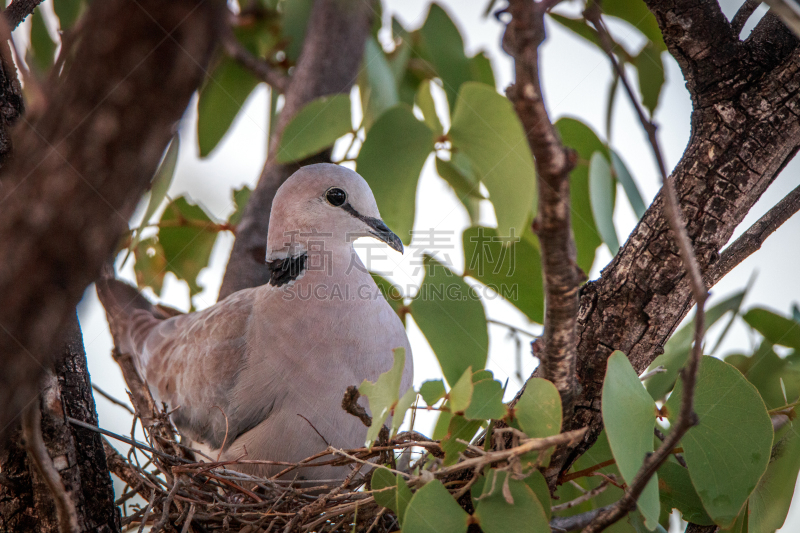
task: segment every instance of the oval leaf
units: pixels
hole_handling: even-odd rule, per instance
[[[420,388],[419,392],[425,402],[429,406],[433,405],[445,396],[446,392],[442,380],[430,380],[423,383]]]
[[[377,438],[381,428],[399,401],[402,376],[405,365],[405,349],[400,347],[393,350],[394,363],[390,370],[380,375],[375,383],[364,380],[359,387],[359,392],[368,397],[369,407],[372,417],[372,423],[367,434],[367,447],[371,447]]]
[[[472,75],[469,62],[465,54],[463,40],[458,29],[445,11],[438,4],[432,4],[425,22],[419,31],[420,41],[418,48],[420,55],[433,66],[437,75],[441,80],[451,108],[454,106],[459,89],[463,83],[471,79]]]
[[[518,241],[504,246],[495,229],[482,227],[471,227],[464,231],[462,236],[465,262],[465,273],[479,281],[510,302],[528,316],[530,320],[542,324],[544,317],[544,293],[541,269],[541,258],[537,244],[537,239],[528,227]]]
[[[443,134],[443,128],[437,113],[431,91],[431,84],[430,80],[424,80],[420,85],[415,97],[415,103],[419,108],[423,115],[425,123],[437,136]]]
[[[764,336],[770,343],[790,347],[800,351],[800,323],[763,308],[753,308],[743,315],[743,319],[752,327]]]
[[[297,113],[286,126],[282,133],[276,158],[279,163],[286,163],[300,160],[320,152],[332,146],[337,139],[352,131],[350,97],[346,93],[322,97],[310,102]]]
[[[602,393],[602,411],[603,421],[611,449],[623,479],[630,484],[641,467],[646,457],[654,448],[654,433],[656,414],[654,402],[643,386],[625,354],[616,350],[609,358]],[[637,502],[637,506],[644,516],[648,528],[652,530],[658,523],[660,508],[657,473],[651,478]]]
[[[766,469],[769,462],[773,433],[770,417],[758,392],[736,368],[720,360],[707,356],[702,358],[695,390],[694,408],[700,423],[688,431],[681,441],[691,479],[710,517],[723,528],[731,526]],[[679,382],[666,404],[671,423],[679,413],[683,382]]]
[[[223,138],[250,94],[259,82],[249,70],[240,65],[232,59],[226,57],[222,59],[210,75],[199,95],[197,131],[200,156],[205,157],[209,155]]]
[[[465,418],[472,420],[490,420],[503,418],[506,414],[506,409],[502,401],[504,391],[501,383],[492,379],[484,379],[474,383],[471,401],[469,406],[464,413]]]
[[[553,383],[545,379],[533,377],[526,383],[525,390],[516,405],[514,412],[514,420],[520,429],[532,438],[542,438],[558,434],[561,430],[562,406],[559,394]]]
[[[369,130],[376,120],[383,112],[397,104],[399,100],[396,81],[383,50],[374,37],[369,37],[366,41],[364,56],[364,65],[363,74],[360,78],[359,85],[360,89],[365,128]]]
[[[509,532],[520,533],[526,532],[535,533],[549,531],[550,527],[544,509],[533,491],[524,481],[513,479],[509,473],[496,470],[491,470],[483,486],[483,492],[479,498],[474,515],[478,520],[481,530],[487,533],[505,533]]]
[[[408,533],[465,533],[467,529],[467,521],[469,516],[459,505],[439,480],[435,480],[428,483],[416,492],[409,503],[405,513],[402,531]]]
[[[749,533],[770,533],[783,526],[790,508],[800,467],[800,431],[791,423],[774,438],[776,442],[773,452],[773,458],[766,472],[759,482],[749,501]]]
[[[616,184],[613,178],[610,165],[601,152],[594,152],[590,160],[589,181],[591,205],[595,223],[603,239],[607,245],[612,255],[616,255],[619,249],[619,243],[613,221],[616,192]]]
[[[430,256],[425,256],[424,263],[426,275],[417,295],[410,304],[411,315],[425,336],[437,357],[445,378],[452,387],[470,366],[475,371],[485,368],[488,351],[488,332],[485,313],[479,297],[463,280]]]
[[[527,223],[536,212],[536,181],[533,158],[524,131],[511,103],[492,87],[478,82],[463,83],[456,105],[449,136],[455,149],[462,151],[469,159],[476,174],[486,187],[496,213],[498,234],[505,240],[521,236]]]
[[[371,128],[357,158],[356,169],[370,185],[384,222],[398,235],[405,244],[410,243],[414,219],[417,183],[424,164],[434,147],[434,133],[423,123],[416,119],[408,106],[401,104],[385,112]]]

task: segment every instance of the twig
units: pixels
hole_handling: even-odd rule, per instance
[[[155,502],[155,490],[153,490],[147,506],[142,517],[139,528],[138,527],[137,533],[143,533],[145,525]]]
[[[181,529],[181,533],[188,533],[193,518],[195,513],[195,508],[196,510],[195,504],[191,504],[189,508],[188,514]]]
[[[22,422],[22,432],[28,454],[47,485],[54,500],[59,524],[59,528],[62,533],[73,532],[77,533],[79,530],[77,514],[73,502],[67,493],[60,475],[56,469],[44,443],[41,431],[41,421],[40,402],[36,401],[24,411]]]
[[[540,336],[519,328],[508,323],[493,319],[486,319],[487,323],[493,324],[504,327],[512,331],[517,332],[523,334],[532,338],[537,338]]]
[[[599,515],[612,507],[613,504],[596,509],[568,517],[556,517],[551,520],[550,525],[554,531],[565,532],[577,531],[585,527]]]
[[[657,374],[667,372],[667,370],[662,364],[650,371],[646,372],[639,376],[640,381],[644,381]]]
[[[527,139],[535,159],[539,198],[539,211],[533,227],[540,240],[545,293],[544,347],[540,356],[542,376],[554,383],[561,396],[563,414],[567,418],[572,412],[576,394],[576,381],[575,377],[577,338],[576,328],[579,305],[578,292],[583,276],[576,263],[574,238],[571,230],[569,176],[577,158],[575,152],[564,147],[555,128],[549,118],[540,87],[538,59],[538,47],[545,39],[544,16],[547,10],[557,4],[559,0],[511,0],[507,11],[512,15],[503,39],[503,47],[515,60],[515,83],[506,91],[526,131]]]
[[[800,186],[798,186],[773,207],[722,252],[719,259],[706,274],[706,279],[709,285],[713,285],[749,256],[759,250],[768,237],[797,212],[800,208]]]
[[[180,462],[191,463],[188,459],[168,454],[160,451],[147,445],[129,438],[92,425],[70,417],[66,417],[66,420],[71,424],[79,426],[113,438],[120,441],[153,454],[157,455],[162,458]]]
[[[342,408],[348,413],[360,419],[365,426],[371,427],[372,423],[372,418],[363,407],[358,404],[357,402],[360,396],[360,394],[357,387],[353,386],[348,386],[342,401]]]
[[[257,57],[250,53],[238,40],[231,29],[228,27],[223,32],[221,39],[221,43],[227,55],[249,70],[261,80],[265,82],[278,91],[283,93],[288,83],[287,77],[273,69],[271,65],[265,60]]]
[[[602,45],[621,81],[647,135],[659,168],[663,184],[664,212],[674,236],[683,263],[689,277],[691,289],[696,305],[694,344],[691,357],[682,371],[683,393],[679,414],[669,434],[658,448],[648,456],[620,500],[601,513],[585,528],[584,533],[597,533],[623,517],[632,509],[648,482],[688,430],[699,422],[693,408],[696,379],[702,352],[702,340],[704,332],[704,305],[708,294],[704,280],[683,222],[680,207],[674,187],[668,176],[656,134],[656,125],[648,119],[635,95],[624,70],[617,61],[612,49],[610,36],[602,20],[599,6],[593,1],[583,14],[596,28]]]
[[[599,486],[570,501],[552,507],[552,512],[557,512],[569,509],[579,505],[591,499],[605,491],[609,484],[607,480],[604,480]]]
[[[129,406],[123,402],[115,398],[97,386],[96,384],[92,383],[92,389],[94,390],[103,397],[112,403],[121,407],[127,410],[131,415],[135,414],[133,409]]]
[[[753,13],[761,4],[761,0],[746,0],[740,7],[731,21],[730,24],[734,34],[738,37],[740,34],[747,21]]]

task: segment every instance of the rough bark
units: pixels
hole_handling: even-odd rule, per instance
[[[79,324],[75,315],[60,353],[55,359],[55,374],[46,373],[41,408],[41,427],[45,448],[63,483],[68,497],[73,501],[80,531],[110,532],[119,530],[119,515],[114,503],[114,493],[100,434],[67,424],[64,415],[97,426],[97,418]],[[58,518],[51,491],[28,457],[18,426],[12,436],[0,449],[0,463],[4,475],[11,483],[0,483],[0,532],[59,532]]]
[[[13,0],[4,11],[5,20],[11,30],[15,29],[43,0]]]
[[[538,212],[533,228],[539,239],[542,253],[542,268],[545,290],[545,306],[544,335],[537,341],[543,344],[538,352],[541,363],[541,376],[553,382],[560,394],[564,416],[571,416],[576,392],[575,377],[576,322],[579,286],[584,277],[576,262],[576,249],[571,227],[569,173],[574,167],[576,153],[563,146],[556,129],[549,118],[542,94],[539,77],[538,48],[545,38],[544,16],[549,4],[543,2],[535,3],[522,0],[511,0],[508,11],[512,15],[503,40],[504,49],[515,58],[515,83],[507,89],[507,93],[524,127],[529,145],[535,158],[538,190]]]
[[[686,224],[701,269],[704,273],[719,259],[719,253],[739,223],[800,147],[800,66],[796,39],[772,15],[764,17],[746,43],[737,42],[715,2],[653,2],[650,6],[655,13],[669,49],[682,67],[694,104],[690,143],[672,174]],[[577,374],[582,389],[574,417],[566,422],[566,429],[589,426],[591,431],[575,450],[560,453],[554,462],[563,470],[594,442],[601,429],[600,396],[608,356],[617,349],[626,353],[637,371],[642,372],[663,350],[663,345],[692,306],[690,285],[663,213],[663,196],[659,194],[617,256],[603,271],[600,278],[583,286],[578,320],[579,334]]]
[[[86,287],[99,275],[101,265],[112,253],[173,132],[173,128],[202,79],[203,69],[213,48],[221,3],[196,0],[124,2],[120,0],[91,3],[68,71],[42,88],[44,100],[39,117],[30,117],[13,132],[15,156],[3,174],[3,195],[0,199],[0,235],[4,260],[0,265],[0,402],[0,436],[7,436],[9,422],[37,395],[40,376],[44,373]]]
[[[276,154],[283,129],[297,112],[310,101],[323,96],[339,93],[348,93],[356,80],[374,9],[370,1],[317,0],[309,20],[302,52],[285,93],[285,103],[270,141],[270,154]],[[273,197],[282,183],[302,165],[327,160],[327,153],[299,163],[281,164],[271,160],[266,163],[257,186],[249,201],[237,230],[236,238],[219,294],[220,300],[238,290],[264,284],[269,280],[269,272],[265,264],[268,223]]]

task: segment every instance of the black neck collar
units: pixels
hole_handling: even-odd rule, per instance
[[[303,251],[302,255],[292,256],[282,259],[277,259],[270,261],[265,261],[270,272],[270,277],[269,284],[278,287],[298,279],[305,273],[307,258],[307,253]]]

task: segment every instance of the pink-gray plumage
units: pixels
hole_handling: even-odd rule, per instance
[[[157,402],[165,402],[179,431],[209,456],[223,460],[241,458],[297,462],[326,448],[326,442],[335,447],[350,448],[363,446],[367,430],[359,420],[340,409],[346,387],[375,379],[393,366],[392,348],[404,347],[407,355],[400,394],[410,387],[412,379],[411,351],[403,324],[380,293],[353,249],[354,236],[374,236],[402,252],[402,243],[381,221],[375,200],[367,183],[358,174],[341,166],[322,164],[303,167],[284,183],[273,200],[266,260],[273,272],[270,284],[240,291],[203,311],[178,315],[148,302],[135,288],[115,279],[100,280],[96,285],[118,350],[132,355],[138,370]],[[311,480],[342,479],[347,470],[326,467],[304,469],[298,475]],[[271,475],[279,471],[276,467],[241,467],[254,474]]]

